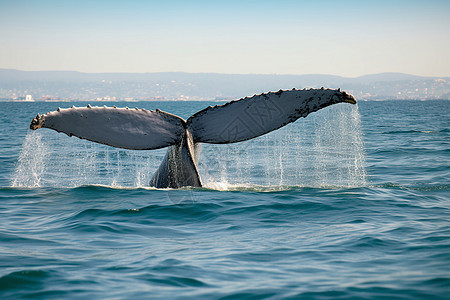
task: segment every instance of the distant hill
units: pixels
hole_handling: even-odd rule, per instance
[[[66,99],[75,101],[80,100],[171,100],[175,99],[184,100],[224,100],[235,99],[263,92],[274,91],[281,89],[320,87],[341,88],[353,94],[360,100],[417,99],[429,100],[434,99],[450,99],[450,77],[424,77],[398,73],[388,73],[374,74],[353,78],[319,74],[299,75],[251,74],[184,73],[180,72],[152,73],[84,73],[73,71],[24,71],[9,69],[0,69],[0,99],[7,100],[18,100],[25,99],[26,95],[31,95],[36,100],[59,100]]]

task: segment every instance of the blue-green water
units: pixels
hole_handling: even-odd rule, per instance
[[[201,189],[159,190],[145,187],[166,151],[127,151],[94,144],[48,130],[28,131],[29,122],[36,114],[73,105],[69,103],[0,103],[0,299],[28,298],[47,299],[83,298],[90,299],[170,298],[215,299],[448,299],[450,292],[450,101],[387,101],[383,102],[360,102],[358,107],[344,104],[325,109],[280,130],[254,140],[232,145],[202,145],[199,169],[206,187]],[[131,105],[150,109],[159,108],[186,117],[211,103],[193,102],[140,102]],[[113,103],[120,107],[131,104]]]

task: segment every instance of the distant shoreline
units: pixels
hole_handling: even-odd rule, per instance
[[[0,69],[0,99],[47,101],[94,101],[107,102],[122,101],[126,102],[147,101],[228,101],[271,91],[322,87],[335,89],[339,88],[353,95],[358,99],[371,100],[421,100],[450,99],[450,77],[428,77],[399,73],[383,73],[367,75],[353,78],[331,75],[315,74],[303,75],[247,74],[191,73],[178,72],[156,73],[85,73],[70,71],[23,71],[7,69]]]

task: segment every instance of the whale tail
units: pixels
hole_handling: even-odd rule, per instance
[[[348,94],[339,90],[323,89],[318,89],[281,91],[257,95],[224,104],[206,108],[190,117],[187,121],[187,126],[193,134],[195,142],[199,142],[221,144],[238,142],[248,140],[265,134],[282,127],[296,120],[301,117],[305,117],[309,114],[330,105],[343,102],[356,104],[355,98]]]
[[[86,107],[74,107],[67,109],[61,109],[41,115],[38,114],[31,122],[30,128],[34,130],[41,128],[49,128],[68,135],[119,148],[139,150],[149,150],[162,148],[176,144],[185,131],[186,123],[182,118],[157,109],[157,110],[134,109],[110,107],[92,107],[89,105]]]
[[[175,115],[159,110],[132,109],[111,107],[86,107],[63,109],[36,116],[30,124],[30,129],[48,128],[87,140],[120,148],[140,150],[151,150],[171,146],[166,156],[151,182],[152,186],[163,187],[202,186],[194,157],[195,143],[213,143],[218,144],[233,143],[248,140],[262,135],[277,129],[330,105],[345,102],[355,104],[356,99],[342,90],[318,89],[281,91],[257,95],[203,109],[185,120]]]

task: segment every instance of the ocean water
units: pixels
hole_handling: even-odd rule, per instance
[[[147,184],[165,154],[165,150],[143,151],[122,150],[92,143],[45,129],[34,131],[28,129],[30,121],[36,114],[71,106],[72,103],[0,103],[0,299],[32,298],[37,299],[159,299],[450,299],[450,101],[399,101],[361,102],[356,106],[341,104],[326,108],[279,130],[253,140],[230,145],[201,145],[199,168],[205,187],[176,190],[147,188]],[[214,102],[138,102],[131,105],[148,109],[159,108],[186,118]],[[110,103],[106,105],[127,106],[131,103]]]

